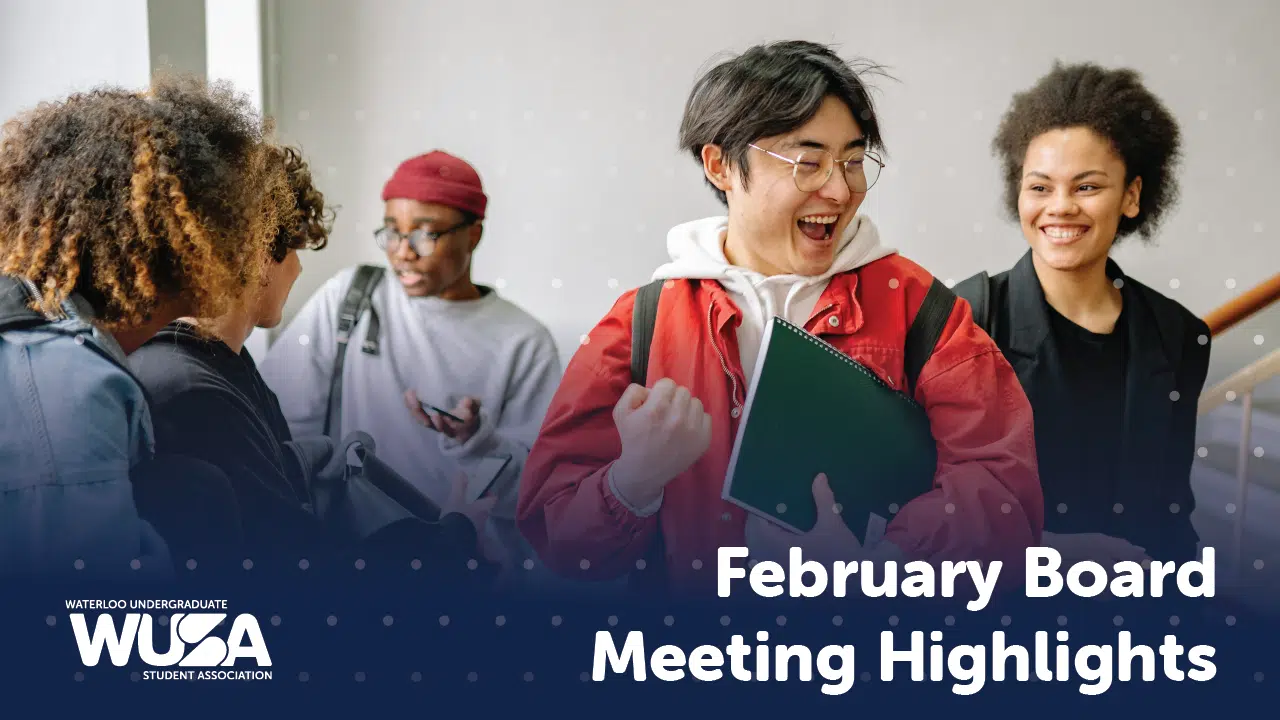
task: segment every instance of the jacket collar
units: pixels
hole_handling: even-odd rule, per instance
[[[859,274],[857,269],[832,276],[814,307],[814,311],[805,325],[805,330],[817,336],[852,335],[864,325],[864,315],[858,298],[859,282]]]
[[[50,311],[46,306],[44,314],[29,307],[32,299],[39,298],[34,287],[27,279],[11,275],[0,275],[0,326],[12,329],[32,329],[38,327],[49,332],[85,338],[85,342],[106,355],[122,367],[126,361],[126,354],[112,335],[94,326],[95,313],[90,305],[79,294],[74,294],[55,311]]]
[[[1012,352],[1030,357],[1036,356],[1049,336],[1049,319],[1046,300],[1032,261],[1032,253],[1029,249],[1009,273],[1009,348]]]
[[[1027,252],[1009,273],[1009,349],[1017,354],[1033,357],[1040,353],[1046,342],[1051,342],[1049,335],[1050,324],[1047,301],[1033,265],[1031,250]],[[1127,328],[1132,367],[1144,368],[1153,374],[1172,370],[1172,365],[1157,318],[1147,303],[1140,289],[1140,284],[1128,277],[1113,259],[1107,258],[1106,273],[1109,278],[1120,281]]]
[[[33,327],[50,322],[50,319],[30,308],[32,295],[26,283],[20,278],[10,275],[0,275],[0,326],[9,327]]]
[[[864,325],[864,315],[856,294],[860,283],[857,269],[833,275],[828,281],[826,287],[815,304],[813,312],[803,328],[816,336],[849,335],[854,333]],[[713,279],[703,279],[696,282],[711,296],[711,322],[716,333],[722,333],[727,324],[735,328],[741,321],[741,311],[729,297],[728,293],[718,281]]]

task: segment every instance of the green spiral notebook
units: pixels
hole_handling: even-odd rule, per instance
[[[805,532],[813,528],[818,514],[811,487],[818,473],[825,473],[847,526],[863,545],[876,543],[885,526],[907,502],[932,489],[938,454],[925,410],[905,394],[888,386],[871,371],[796,325],[775,316],[765,329],[760,354],[750,385],[722,494],[723,498],[793,531]]]

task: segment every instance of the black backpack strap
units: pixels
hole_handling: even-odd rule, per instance
[[[659,300],[665,281],[655,280],[637,289],[633,311],[632,326],[631,378],[633,383],[645,386],[647,382],[649,360],[656,319]]]
[[[953,290],[956,295],[967,300],[971,307],[973,318],[976,324],[989,334],[992,334],[992,324],[990,296],[990,277],[986,271],[982,271],[977,274],[960,282]]]
[[[632,321],[631,379],[633,383],[643,386],[647,385],[648,368],[660,297],[666,280],[654,280],[638,289],[635,296]],[[631,574],[628,583],[633,592],[641,594],[660,594],[665,592],[665,545],[662,535],[661,521],[659,517],[659,526],[655,534],[655,539],[645,553],[646,569],[643,575]]]
[[[341,403],[342,381],[346,352],[351,333],[365,312],[369,312],[371,316],[362,351],[375,356],[378,352],[378,336],[380,324],[371,303],[372,293],[385,273],[383,267],[371,265],[362,265],[357,268],[352,282],[339,308],[337,332],[337,351],[330,385],[328,407],[323,433],[328,436],[337,424],[337,417]]]
[[[907,333],[904,346],[904,370],[907,383],[907,392],[913,396],[921,370],[930,358],[955,305],[956,295],[942,282],[935,277]]]

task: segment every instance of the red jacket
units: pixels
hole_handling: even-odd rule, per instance
[[[622,449],[611,411],[630,382],[631,322],[635,291],[625,293],[589,335],[571,360],[526,463],[521,484],[517,520],[523,534],[553,571],[579,579],[612,579],[644,567],[637,577],[665,581],[670,588],[714,592],[717,547],[744,545],[745,511],[720,497],[739,421],[732,409],[745,403],[746,381],[740,364],[735,330],[742,314],[720,284],[712,280],[668,280],[660,301],[649,368],[648,386],[665,376],[690,389],[714,419],[710,448],[693,466],[666,486],[660,512],[643,518],[630,511],[610,492],[607,471]],[[914,397],[927,410],[939,451],[934,490],[905,505],[887,529],[885,539],[894,542],[910,559],[1004,560],[1003,576],[1020,577],[1024,548],[1039,542],[1043,520],[1042,494],[1038,479],[1031,407],[1012,368],[990,338],[974,324],[968,304],[960,298],[920,379]],[[933,279],[926,270],[898,255],[892,255],[831,278],[805,327],[898,388],[904,387],[903,350],[906,332]]]

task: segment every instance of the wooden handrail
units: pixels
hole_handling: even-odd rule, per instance
[[[1260,284],[1209,313],[1204,319],[1208,325],[1211,333],[1215,337],[1280,299],[1280,272]]]
[[[1249,366],[1238,371],[1213,387],[1204,389],[1199,397],[1198,414],[1203,415],[1223,405],[1233,402],[1238,398],[1248,395],[1257,386],[1280,374],[1280,349],[1273,351]]]

